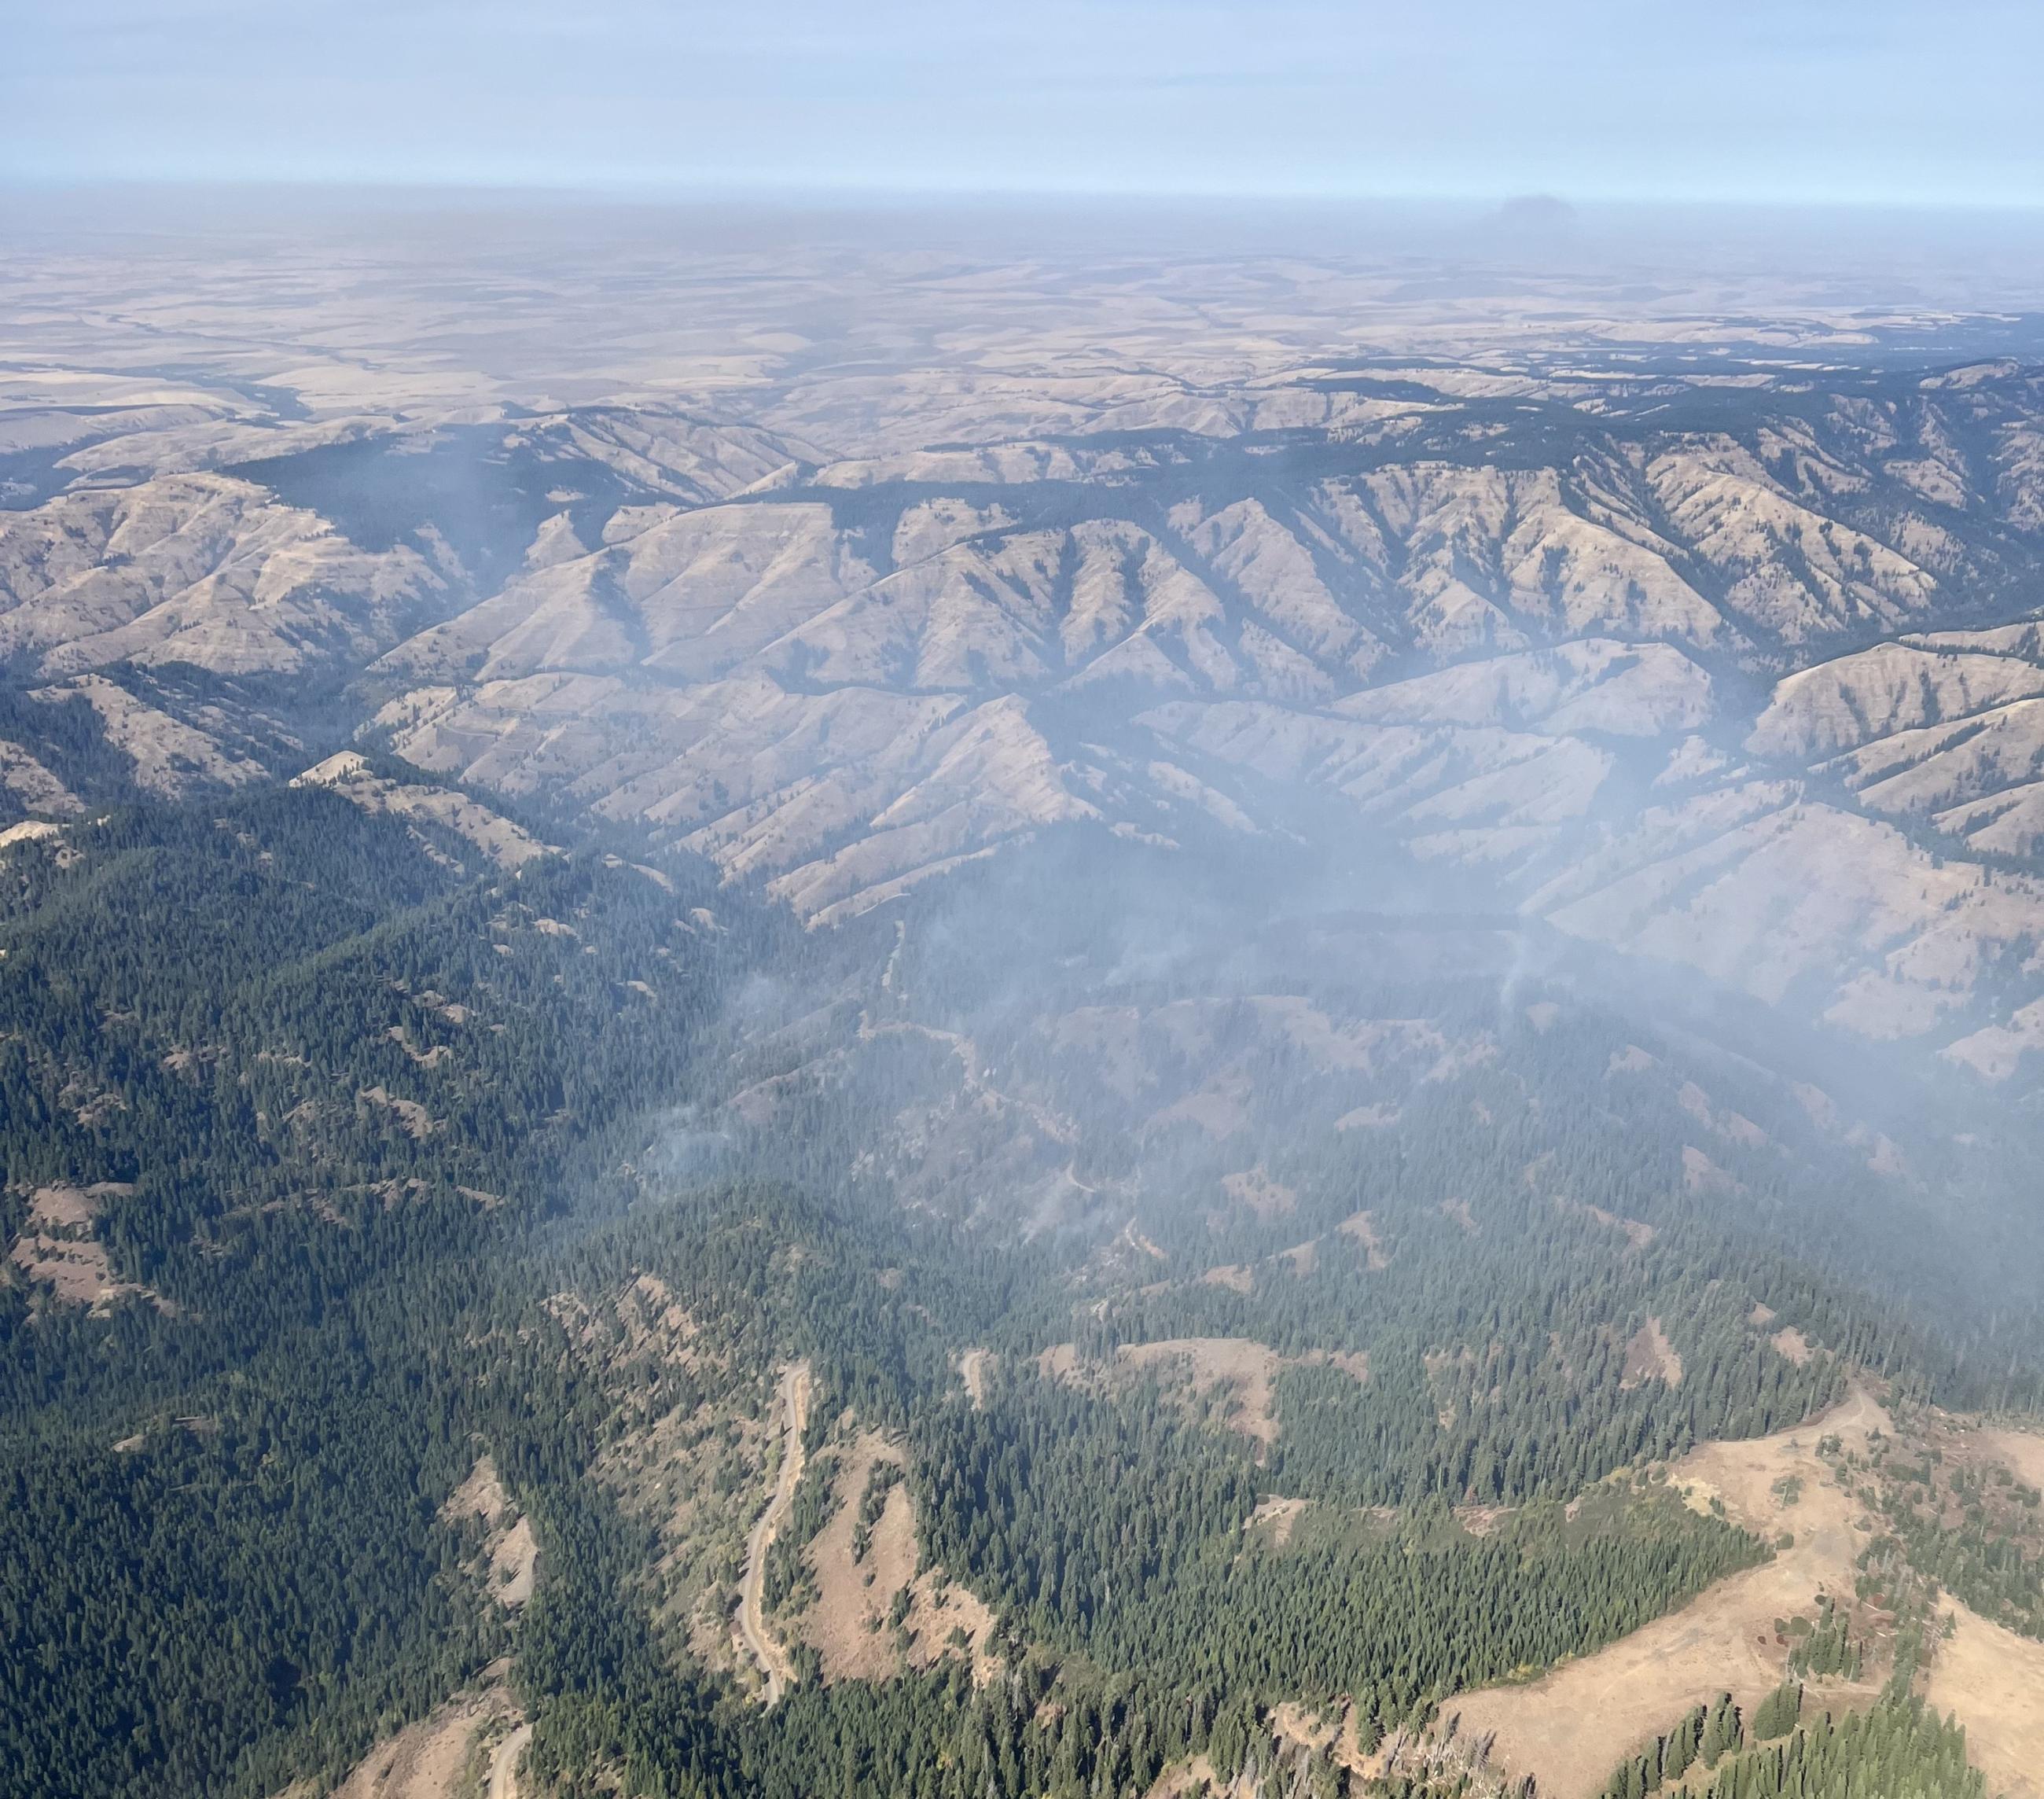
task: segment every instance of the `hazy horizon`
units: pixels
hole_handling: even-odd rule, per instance
[[[53,10],[17,19],[0,95],[0,180],[248,180],[743,191],[1474,199],[1551,191],[1575,200],[2028,207],[2044,204],[2044,154],[2027,129],[2028,71],[2044,52],[2044,15],[2008,0],[1862,6],[1727,5],[1700,21],[1585,0],[1529,10],[1485,0],[1432,17],[1315,0],[1251,9],[1237,0],[1058,0],[1048,6],[962,10],[920,0],[887,0],[850,17],[807,0],[779,0],[736,18],[706,9],[604,0],[569,11],[534,0],[486,10],[465,0],[404,9],[321,0],[284,15],[244,0],[119,0],[86,14]]]

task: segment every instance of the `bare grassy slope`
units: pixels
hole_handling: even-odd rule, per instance
[[[1691,1707],[1729,1690],[1742,1706],[1750,1706],[1782,1680],[1787,1649],[1776,1640],[1774,1620],[1812,1612],[1817,1593],[1850,1592],[1855,1556],[1867,1540],[1854,1502],[1835,1486],[1815,1449],[1820,1435],[1834,1432],[1863,1450],[1868,1431],[1890,1428],[1885,1413],[1862,1391],[1815,1424],[1754,1441],[1706,1445],[1672,1466],[1668,1478],[1701,1510],[1718,1499],[1732,1520],[1766,1537],[1792,1531],[1795,1542],[1769,1563],[1719,1582],[1685,1607],[1600,1651],[1526,1685],[1494,1689],[1452,1701],[1445,1709],[1460,1714],[1464,1732],[1496,1733],[1493,1761],[1512,1777],[1533,1774],[1545,1799],[1585,1799],[1600,1789],[1615,1766]],[[1777,1484],[1792,1476],[1803,1481],[1799,1501],[1785,1505]]]

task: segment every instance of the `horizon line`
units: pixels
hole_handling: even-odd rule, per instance
[[[405,199],[594,201],[617,206],[705,206],[798,207],[831,211],[874,208],[1135,205],[1181,207],[1276,204],[1309,209],[1354,207],[1484,214],[1530,203],[1554,206],[1557,215],[1660,212],[1762,215],[1835,214],[1857,217],[2044,220],[2044,199],[1885,197],[1794,194],[1580,193],[1551,187],[1425,189],[1347,187],[1085,186],[1009,183],[916,184],[889,182],[659,177],[491,178],[470,175],[318,173],[208,175],[37,171],[0,167],[0,195],[356,195]]]

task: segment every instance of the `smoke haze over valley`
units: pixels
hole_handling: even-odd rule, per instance
[[[324,7],[291,26],[228,6],[115,8],[103,53],[66,20],[31,24],[32,103],[1,135],[0,677],[0,1793],[528,1799],[564,1794],[1522,1799],[2044,1794],[2044,243],[2034,152],[1983,122],[2034,34],[2027,14],[1970,7],[1927,58],[1987,56],[1968,105],[1908,61],[1913,10],[1734,12],[1648,130],[1626,76],[1673,29],[1582,62],[1611,118],[1558,124],[1554,69],[1613,18],[1408,24],[1285,7],[1253,47],[1231,7],[1070,7],[1040,26],[882,7],[866,35],[799,8],[753,23],[511,13],[466,69],[460,7],[423,12],[415,66]],[[1937,139],[1904,180],[1827,96],[1807,118],[1808,179],[1673,127],[1807,86],[1828,55]],[[1352,107],[1465,48],[1469,97],[1550,71],[1458,138],[1408,95],[1339,147],[1285,110],[1316,79]],[[698,133],[590,121],[686,52]],[[102,140],[57,143],[36,117],[129,94]],[[209,186],[294,95],[260,186]],[[986,113],[933,175],[935,97]],[[1174,96],[1225,90],[1237,125],[1210,146]],[[1045,125],[1089,94],[1101,119],[1084,157]],[[647,67],[590,73],[632,22]],[[194,110],[213,90],[260,95],[242,119]],[[525,151],[505,122],[544,92]]]

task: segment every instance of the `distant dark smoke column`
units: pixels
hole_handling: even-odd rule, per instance
[[[1566,244],[1576,236],[1581,221],[1575,208],[1564,199],[1550,194],[1535,194],[1511,197],[1485,219],[1487,233],[1496,239],[1520,246],[1535,247]]]

